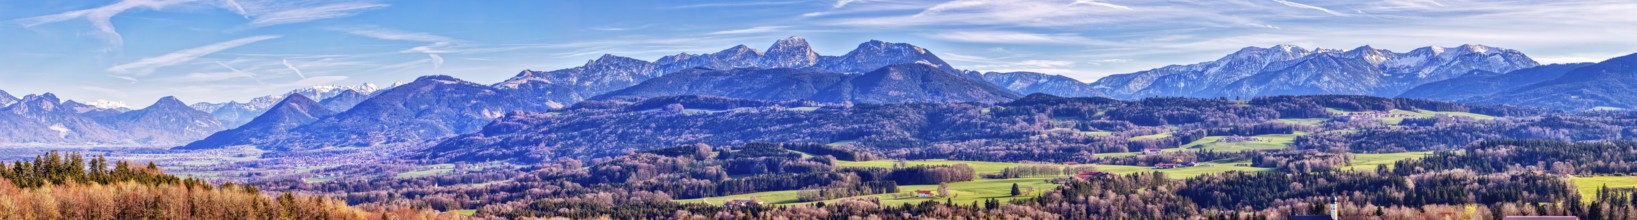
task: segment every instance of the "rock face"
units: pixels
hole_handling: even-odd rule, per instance
[[[1021,94],[1029,94],[1038,93],[1069,97],[1084,97],[1105,96],[1090,85],[1065,76],[1030,72],[989,72],[980,74],[981,79]]]
[[[278,150],[309,149],[340,146],[369,146],[424,141],[457,134],[474,132],[494,119],[515,111],[543,111],[551,108],[544,103],[527,102],[513,92],[445,76],[424,76],[415,81],[383,91],[347,110],[327,117],[318,116],[314,121],[282,130],[278,129],[247,130],[239,133],[189,145],[191,149],[217,148],[238,145],[254,145],[264,149]],[[313,106],[322,105],[302,103],[285,106],[299,106],[311,115],[316,116]],[[274,115],[265,117],[284,118],[304,118]],[[287,122],[298,122],[303,120],[279,120]],[[295,103],[301,100],[287,100],[286,103]]]
[[[1503,104],[1521,106],[1541,107],[1568,110],[1603,109],[1637,109],[1637,53],[1607,60],[1594,64],[1581,66],[1575,65],[1562,66],[1557,68],[1572,68],[1557,78],[1490,95],[1462,100],[1466,102],[1480,104]],[[1549,74],[1559,69],[1551,69],[1537,74]],[[1530,74],[1528,73],[1512,73],[1516,74]]]
[[[1290,45],[1280,45],[1269,48],[1248,47],[1217,60],[1188,65],[1174,65],[1135,73],[1112,75],[1092,83],[1093,87],[1112,97],[1125,99],[1166,96],[1207,97],[1248,97],[1278,95],[1339,94],[1394,96],[1419,85],[1458,77],[1473,71],[1483,71],[1501,73],[1537,66],[1536,62],[1518,51],[1479,45],[1464,45],[1452,48],[1424,47],[1403,54],[1366,46],[1347,51],[1328,49],[1310,50]]]
[[[692,54],[684,53],[663,57],[653,62],[606,54],[579,67],[552,71],[524,70],[512,78],[494,85],[498,88],[514,91],[533,102],[567,105],[606,93],[636,85],[642,82],[675,72],[698,68],[718,70],[729,70],[743,68],[766,69],[782,68],[799,69],[808,72],[825,72],[859,74],[896,64],[921,63],[949,72],[959,72],[926,49],[908,44],[871,41],[860,44],[857,48],[841,56],[822,56],[814,52],[806,40],[798,37],[791,37],[776,42],[764,52],[741,45],[710,54]]]
[[[37,145],[60,146],[173,146],[201,138],[222,129],[222,125],[207,113],[190,108],[173,97],[167,97],[144,109],[122,112],[118,110],[97,107],[73,101],[62,101],[52,93],[27,95],[0,108],[0,145]],[[11,96],[0,93],[0,99]]]
[[[754,69],[712,70],[700,68],[673,73],[597,97],[597,99],[623,99],[689,95],[701,95],[762,100],[806,100],[835,103],[847,102],[870,103],[939,102],[1001,102],[1019,97],[1016,93],[989,83],[960,76],[932,65],[910,63],[888,66],[862,74],[848,74],[784,68],[774,69]]]

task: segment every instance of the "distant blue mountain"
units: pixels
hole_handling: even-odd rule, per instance
[[[926,49],[909,44],[872,41],[859,44],[857,48],[841,56],[822,56],[814,52],[804,38],[791,37],[776,42],[764,52],[741,45],[710,54],[692,54],[684,53],[663,57],[654,62],[611,55],[605,55],[597,59],[589,61],[583,66],[552,71],[524,70],[511,79],[495,84],[497,88],[515,91],[532,102],[549,103],[560,106],[570,104],[606,93],[636,85],[644,81],[682,70],[698,68],[717,70],[728,70],[744,68],[761,69],[783,68],[798,69],[809,72],[823,72],[857,74],[875,70],[891,65],[909,63],[923,63],[951,73],[959,71]]]
[[[1502,104],[1572,110],[1595,109],[1637,109],[1637,54],[1631,54],[1588,65],[1582,64],[1567,65],[1560,68],[1573,68],[1556,78],[1489,95],[1463,100],[1465,102],[1480,104]]]
[[[1174,96],[1189,97],[1249,97],[1279,95],[1339,94],[1383,96],[1397,96],[1414,87],[1427,83],[1454,78],[1473,71],[1483,71],[1501,73],[1537,66],[1536,62],[1519,51],[1478,45],[1463,45],[1455,48],[1427,47],[1401,53],[1365,46],[1346,51],[1330,49],[1310,50],[1290,45],[1279,45],[1270,48],[1248,47],[1217,60],[1187,65],[1173,65],[1135,73],[1111,75],[1092,83],[1094,87],[1110,97],[1125,99]]]
[[[1592,63],[1578,63],[1576,64],[1560,64],[1546,65],[1523,69],[1511,72],[1499,73],[1477,70],[1456,78],[1424,84],[1411,89],[1403,93],[1398,97],[1457,101],[1492,95],[1559,78],[1568,72],[1578,68],[1593,65]]]
[[[704,95],[763,100],[809,100],[834,103],[848,102],[865,103],[940,102],[1001,102],[1020,97],[1016,93],[983,81],[967,78],[932,65],[917,63],[907,63],[888,66],[861,74],[849,74],[785,68],[771,69],[750,69],[712,70],[700,68],[682,71],[649,80],[634,86],[602,95],[597,99],[619,99],[690,95]]]

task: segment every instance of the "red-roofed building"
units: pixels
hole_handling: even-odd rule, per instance
[[[918,197],[933,197],[934,195],[932,191],[930,190],[916,190],[915,192],[915,196]]]

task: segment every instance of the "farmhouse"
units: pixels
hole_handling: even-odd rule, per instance
[[[1142,154],[1154,154],[1161,153],[1162,151],[1162,149],[1158,148],[1146,148],[1141,151]]]
[[[934,195],[932,191],[930,190],[916,190],[915,193],[915,197],[933,197]]]

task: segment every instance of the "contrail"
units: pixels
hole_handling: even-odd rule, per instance
[[[283,59],[282,62],[284,66],[293,71],[300,77],[303,79],[307,79],[306,78],[300,69],[297,68],[289,62],[288,61],[287,59]]]
[[[266,85],[264,84],[266,83],[256,78],[254,73],[246,72],[240,70],[236,68],[230,66],[226,64],[219,61],[215,61],[215,63],[236,73],[243,73],[247,75],[245,76],[257,82],[260,84]]]

